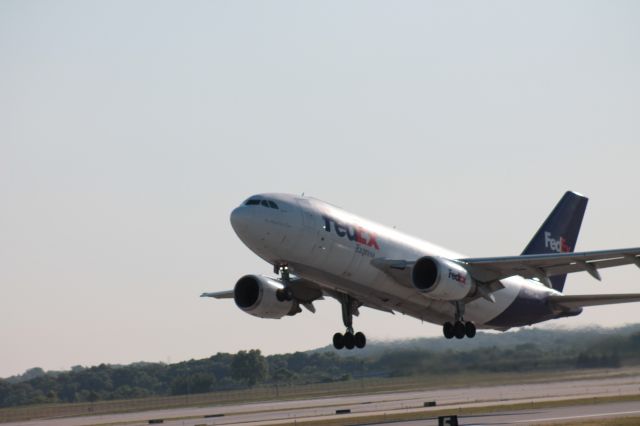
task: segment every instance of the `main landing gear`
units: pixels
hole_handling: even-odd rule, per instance
[[[461,339],[465,337],[472,338],[476,335],[476,327],[474,323],[469,321],[469,322],[464,321],[463,317],[464,313],[464,305],[459,302],[455,302],[456,309],[455,322],[453,323],[449,322],[445,322],[443,326],[443,333],[446,339],[451,339],[454,337]]]
[[[361,332],[354,333],[353,326],[353,314],[358,314],[358,302],[349,296],[344,296],[343,300],[341,300],[342,308],[342,317],[346,330],[344,334],[340,333],[335,333],[333,337],[333,346],[338,350],[345,348],[349,350],[353,349],[354,347],[363,348],[366,346],[366,336]]]

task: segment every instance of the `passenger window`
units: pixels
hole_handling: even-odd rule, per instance
[[[250,199],[246,201],[245,205],[256,205],[260,204],[260,200],[258,199]]]
[[[270,207],[274,209],[279,209],[276,203],[270,200],[268,202]]]
[[[262,200],[261,203],[262,206],[269,207],[269,205],[267,201],[266,200]]]

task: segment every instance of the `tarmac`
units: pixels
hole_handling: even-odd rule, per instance
[[[389,392],[285,401],[277,401],[204,407],[194,407],[92,416],[44,419],[6,423],[2,426],[76,426],[125,424],[130,425],[148,425],[150,420],[162,420],[164,425],[180,426],[249,424],[254,425],[277,425],[310,420],[353,419],[352,424],[358,424],[358,418],[367,415],[383,416],[399,413],[420,413],[425,415],[421,421],[394,422],[393,425],[422,425],[437,424],[437,417],[430,417],[431,412],[449,409],[454,414],[461,408],[468,408],[567,400],[567,406],[553,408],[512,411],[500,411],[480,416],[459,417],[459,425],[489,425],[524,424],[640,415],[640,401],[607,403],[571,406],[570,399],[640,395],[640,376],[630,376],[537,383],[501,385],[404,392]],[[344,414],[335,414],[339,410],[349,412]],[[436,404],[432,407],[425,407],[425,403]],[[386,424],[377,419],[375,425]]]

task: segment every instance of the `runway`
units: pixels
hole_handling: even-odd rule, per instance
[[[467,426],[474,425],[510,425],[519,424],[524,425],[551,422],[555,423],[582,420],[590,420],[631,416],[640,416],[640,402],[636,401],[572,406],[530,410],[525,409],[516,411],[500,411],[490,414],[458,416],[459,424]],[[273,413],[274,420],[266,420],[263,412],[245,416],[233,416],[218,418],[207,418],[164,420],[163,424],[174,426],[231,425],[244,425],[248,424],[263,426],[290,425],[295,422],[310,421],[325,421],[339,419],[344,419],[347,424],[354,426],[408,425],[414,426],[425,425],[438,425],[438,417],[429,415],[429,410],[423,410],[426,415],[418,420],[405,421],[389,420],[391,421],[359,422],[357,418],[346,416],[342,417],[335,415],[305,416],[300,413]],[[146,425],[149,421],[128,423],[128,425]],[[361,414],[375,414],[392,413],[396,411],[372,412]],[[456,413],[454,408],[451,413]]]
[[[78,426],[115,424],[142,425],[153,419],[162,419],[164,425],[181,426],[210,425],[234,425],[250,423],[254,425],[277,425],[297,421],[340,419],[356,419],[363,416],[379,416],[374,424],[382,424],[383,416],[401,413],[419,413],[425,415],[419,424],[429,424],[426,418],[436,411],[449,410],[455,414],[456,410],[521,403],[522,404],[583,398],[608,397],[631,395],[640,395],[640,376],[632,376],[513,385],[486,386],[405,392],[393,392],[287,401],[279,401],[221,406],[186,408],[140,412],[37,420],[7,423],[2,425],[15,426]],[[560,421],[578,416],[606,416],[610,417],[640,415],[640,401],[634,401],[542,409],[536,409],[506,412],[502,411],[477,417],[464,417],[462,424],[521,424]],[[336,410],[350,410],[349,414],[336,415]],[[436,402],[436,407],[423,407],[426,402]],[[413,422],[395,422],[394,424],[418,424]],[[438,424],[436,418],[432,424]]]
[[[631,402],[590,405],[571,406],[531,410],[507,411],[475,416],[458,416],[459,425],[469,426],[474,425],[479,426],[526,424],[559,423],[572,421],[591,420],[636,416],[640,416],[640,404],[637,400]],[[395,425],[410,426],[438,425],[438,418],[409,421],[396,421],[392,423],[386,422],[360,423],[360,426],[387,426],[391,424]]]

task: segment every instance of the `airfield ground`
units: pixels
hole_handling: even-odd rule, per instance
[[[429,378],[405,380],[404,386],[392,379],[386,385],[363,381],[351,384],[351,388],[340,382],[334,389],[297,387],[297,393],[289,394],[290,389],[279,389],[276,396],[266,396],[261,400],[255,390],[221,399],[218,394],[209,394],[182,400],[184,405],[177,405],[178,401],[166,399],[166,405],[157,405],[159,399],[138,401],[138,407],[133,408],[130,401],[119,401],[123,406],[94,404],[92,410],[80,412],[81,404],[62,405],[69,411],[50,411],[53,407],[27,407],[11,410],[0,410],[0,420],[11,426],[72,426],[125,424],[130,425],[149,424],[149,420],[162,420],[164,425],[235,425],[240,424],[267,425],[305,424],[310,426],[327,425],[386,424],[437,424],[437,415],[458,414],[461,424],[540,424],[544,423],[601,424],[611,418],[635,418],[640,425],[640,368],[625,369],[576,371],[562,374],[485,375],[484,381],[480,376],[457,375],[441,377],[438,383],[432,383]],[[341,415],[337,411],[349,411]]]

